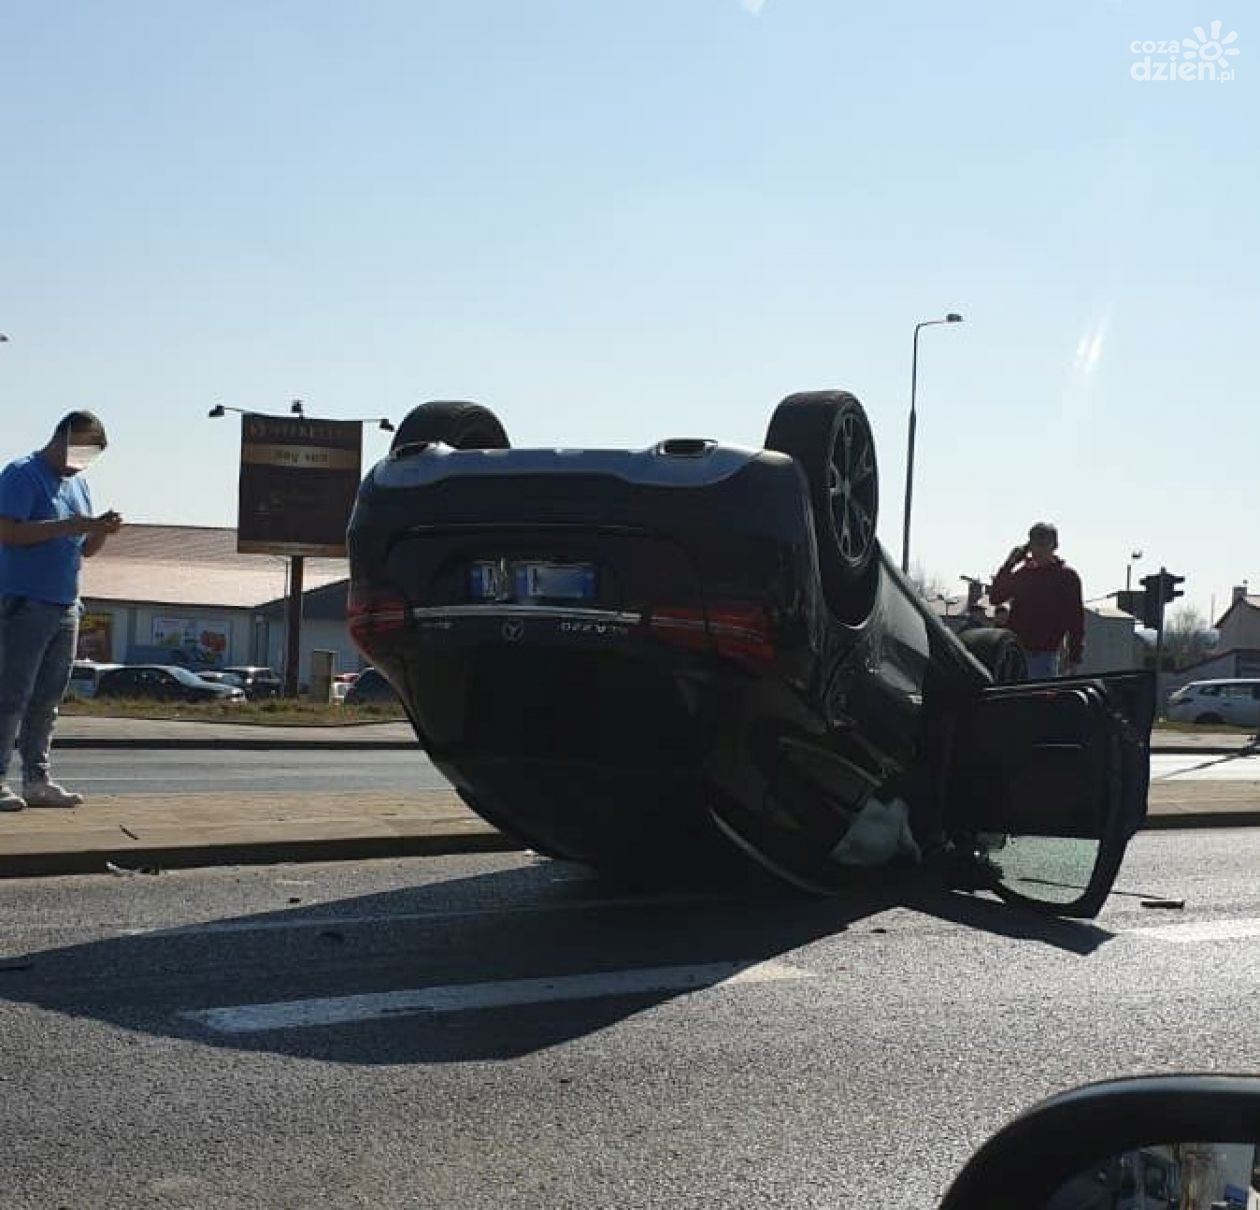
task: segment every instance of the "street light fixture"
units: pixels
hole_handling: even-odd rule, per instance
[[[1131,552],[1126,568],[1126,592],[1131,591],[1131,575],[1134,563],[1143,557],[1143,551],[1136,550]]]
[[[221,418],[228,412],[244,415],[250,414],[250,410],[216,403],[208,412],[208,418]],[[395,426],[386,418],[347,418],[353,422],[368,424],[375,422],[380,430],[387,432],[395,432]],[[290,411],[305,420],[305,414],[301,410],[301,401],[294,400]]]
[[[961,314],[950,312],[942,319],[920,322],[915,325],[913,339],[911,398],[909,421],[905,500],[903,523],[903,544],[901,566],[902,574],[908,574],[915,442],[917,422],[916,404],[917,384],[917,358],[919,334],[923,327],[964,322]]]

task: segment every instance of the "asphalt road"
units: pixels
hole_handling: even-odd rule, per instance
[[[1103,916],[1092,924],[1041,919],[977,897],[926,892],[910,907],[869,896],[849,903],[730,892],[636,898],[558,864],[514,856],[199,871],[142,877],[19,881],[0,885],[0,1085],[0,1203],[7,1207],[774,1207],[931,1206],[972,1149],[1006,1119],[1042,1096],[1079,1082],[1129,1072],[1260,1068],[1254,1009],[1260,978],[1260,829],[1140,835]],[[1142,895],[1185,896],[1183,912],[1143,908]]]
[[[55,753],[55,777],[83,794],[221,793],[227,790],[268,792],[411,791],[449,786],[420,750],[332,751],[314,747],[309,751],[246,751],[68,749]]]
[[[410,792],[419,789],[443,788],[448,784],[421,751],[326,751],[315,747],[308,751],[195,751],[66,749],[55,754],[55,772],[58,779],[85,794],[150,794],[169,790],[178,793],[221,792],[227,789],[264,792],[341,791],[365,790]],[[1158,779],[1260,781],[1260,756],[1153,755],[1152,776]]]

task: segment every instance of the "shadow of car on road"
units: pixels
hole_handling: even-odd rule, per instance
[[[1093,952],[1112,936],[1094,925],[1037,916],[985,899],[875,878],[843,899],[805,897],[763,882],[676,892],[627,891],[553,861],[396,890],[162,930],[137,931],[83,944],[11,956],[0,963],[0,998],[153,1036],[186,1039],[214,1047],[364,1065],[431,1063],[512,1059],[587,1036],[669,1001],[838,933],[898,905],[1004,937],[1037,941],[1083,957]],[[647,971],[693,967],[694,981],[684,986],[449,1011],[389,1003],[403,989],[464,989],[506,981],[565,980],[601,972]],[[247,1009],[276,1004],[276,1023],[224,1029],[212,1023],[217,1008]],[[876,927],[854,937],[868,943],[896,945]]]

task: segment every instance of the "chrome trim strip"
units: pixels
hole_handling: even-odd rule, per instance
[[[492,618],[497,617],[538,618],[564,620],[585,620],[626,625],[640,625],[644,616],[639,612],[570,607],[489,603],[482,605],[461,605],[426,607],[414,607],[410,612],[413,619]]]

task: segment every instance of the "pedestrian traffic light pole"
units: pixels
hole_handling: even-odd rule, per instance
[[[1171,574],[1162,566],[1159,573],[1143,577],[1143,624],[1156,630],[1155,671],[1155,682],[1157,710],[1162,704],[1162,685],[1165,605],[1184,594],[1177,586],[1184,583],[1185,577]]]
[[[1163,649],[1164,645],[1164,612],[1161,604],[1158,616],[1158,624],[1156,632],[1155,663],[1155,692],[1157,713],[1162,702]]]

